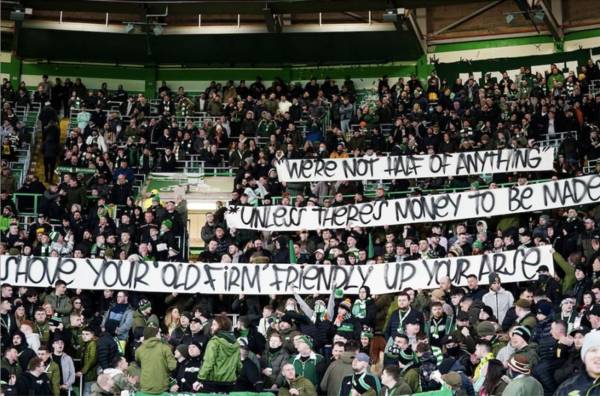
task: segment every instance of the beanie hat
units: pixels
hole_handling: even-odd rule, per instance
[[[172,229],[173,225],[173,222],[169,219],[167,219],[165,220],[160,224],[166,226],[167,228]]]
[[[493,272],[488,275],[489,284],[492,284],[496,282],[500,283],[501,281],[501,280],[499,276],[496,272]]]
[[[352,306],[352,302],[351,300],[347,298],[340,303],[339,307],[344,309],[349,312],[351,312]]]
[[[187,319],[191,321],[192,317],[193,319],[193,314],[192,316],[191,312],[187,311],[183,311],[180,316],[182,317],[186,317]]]
[[[477,334],[481,337],[490,336],[492,336],[496,334],[496,328],[492,321],[483,321],[478,324],[476,330],[477,330]]]
[[[537,314],[541,314],[547,317],[551,315],[553,310],[553,308],[552,304],[545,300],[540,300],[536,305],[536,312]]]
[[[147,326],[144,328],[144,332],[143,334],[144,340],[155,337],[158,333],[159,328],[152,326]]]
[[[594,330],[585,335],[583,344],[581,350],[581,358],[584,362],[585,359],[585,355],[589,352],[589,350],[594,347],[600,346],[600,330]]]
[[[147,299],[143,299],[139,301],[138,305],[138,309],[141,311],[143,311],[147,309],[147,308],[151,308],[151,303]]]
[[[307,345],[312,349],[314,345],[312,338],[306,335],[301,335],[298,340],[303,342]]]
[[[186,344],[181,344],[177,346],[176,349],[183,357],[187,359],[189,357],[188,350],[188,345]]]
[[[373,331],[370,327],[366,326],[364,326],[362,331],[361,334],[361,338],[364,337],[371,339],[373,338]]]
[[[512,334],[520,336],[524,341],[529,342],[529,341],[531,337],[531,331],[525,326],[518,326],[513,330]]]
[[[523,374],[530,374],[530,365],[528,357],[525,355],[519,354],[521,355],[514,355],[508,362],[508,367],[514,371]]]

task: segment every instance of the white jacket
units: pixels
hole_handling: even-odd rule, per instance
[[[483,296],[482,300],[485,305],[489,306],[492,310],[495,316],[498,320],[498,323],[502,323],[503,320],[507,312],[512,306],[514,302],[514,298],[512,294],[501,287],[497,292],[491,290]]]

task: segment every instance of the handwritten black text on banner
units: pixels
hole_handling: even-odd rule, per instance
[[[554,151],[553,147],[546,147],[542,149],[513,149],[478,151],[444,154],[370,157],[364,157],[340,159],[300,159],[294,160],[286,159],[279,161],[275,164],[279,180],[287,182],[304,182],[341,180],[398,179],[443,177],[464,175],[487,174],[534,171],[547,171],[553,169]]]
[[[297,207],[289,206],[265,206],[261,207],[243,206],[230,207],[225,216],[230,228],[281,231],[315,230],[327,228],[333,229],[360,226],[368,227],[438,221],[447,221],[504,215],[595,203],[600,202],[600,175],[589,175],[580,177],[514,187],[449,193],[376,201],[366,203],[325,208],[316,206]]]
[[[538,266],[545,264],[553,271],[551,250],[549,246],[475,256],[423,260],[381,264],[346,266],[282,264],[202,264],[198,263],[142,262],[136,263],[114,260],[8,256],[0,256],[0,283],[8,283],[14,286],[39,287],[50,287],[59,279],[65,280],[70,288],[97,290],[135,290],[141,292],[228,294],[289,294],[297,288],[301,293],[328,293],[332,287],[342,287],[348,294],[356,294],[362,285],[369,285],[373,294],[395,293],[407,287],[418,289],[437,288],[442,277],[449,276],[455,285],[466,285],[466,277],[471,274],[476,275],[482,284],[488,283],[489,272],[497,272],[504,282],[516,282],[534,279]]]

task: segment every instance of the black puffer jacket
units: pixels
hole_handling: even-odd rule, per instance
[[[583,362],[581,359],[580,349],[576,349],[575,347],[572,347],[567,351],[568,355],[562,365],[555,370],[554,375],[554,379],[556,384],[561,384],[569,378],[573,377],[584,371],[585,369]]]
[[[98,364],[103,370],[112,367],[112,363],[114,358],[119,354],[119,349],[115,340],[108,332],[104,332],[98,340],[97,343],[97,358]]]

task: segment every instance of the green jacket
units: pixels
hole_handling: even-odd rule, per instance
[[[83,353],[81,357],[83,363],[83,367],[81,367],[81,372],[83,375],[83,382],[91,382],[95,381],[98,376],[97,371],[98,358],[96,355],[96,345],[97,341],[95,339],[83,344]]]
[[[138,310],[134,310],[136,311],[133,314],[133,321],[132,330],[133,330],[139,327],[145,327],[149,324],[153,324],[156,327],[160,327],[160,324],[158,319],[156,315],[152,314],[148,317],[147,317]]]
[[[9,376],[13,374],[16,378],[22,371],[20,365],[18,361],[18,359],[14,364],[10,364],[6,358],[7,357],[3,357],[1,360],[0,366],[8,371]]]
[[[140,391],[153,394],[160,394],[168,390],[170,373],[177,367],[177,362],[169,346],[158,338],[154,337],[144,341],[135,353],[135,359],[139,364],[141,368]]]
[[[97,342],[94,338],[93,340],[83,344],[82,360],[83,364],[81,371],[84,377],[84,382],[91,382],[96,381],[97,375],[97,355],[96,350],[97,346]]]
[[[502,396],[544,396],[544,391],[542,385],[533,377],[524,375],[520,375],[514,379],[507,385],[502,394]]]
[[[394,396],[407,395],[413,393],[410,386],[405,382],[403,378],[399,378],[399,380],[396,384],[395,386],[390,389],[389,390],[387,395],[390,396]]]
[[[46,374],[50,380],[52,392],[52,396],[60,396],[60,392],[61,378],[60,369],[57,363],[56,363],[50,358],[50,363],[45,369]]]
[[[293,388],[299,391],[299,396],[317,396],[317,393],[315,387],[310,380],[309,380],[301,376],[290,382],[286,381],[286,385],[279,390],[279,396],[291,396],[289,389]]]
[[[48,344],[50,340],[50,331],[49,327],[48,322],[41,323],[35,322],[34,325],[33,332],[39,334],[40,338],[40,342],[43,344]]]
[[[497,337],[491,341],[492,353],[495,355],[493,356],[497,356],[498,352],[508,344],[506,342],[501,340]]]
[[[576,283],[575,272],[575,268],[566,261],[558,252],[554,252],[553,257],[555,263],[559,265],[565,274],[563,279],[561,283],[562,289],[562,294],[567,294],[568,291],[572,289],[573,285]]]
[[[517,320],[518,324],[524,326],[528,327],[531,331],[532,330],[536,327],[537,321],[534,315],[535,314],[529,313],[520,320]]]
[[[47,295],[44,302],[50,304],[58,314],[62,317],[63,325],[67,325],[69,322],[69,316],[73,308],[71,301],[68,296],[64,295],[62,296],[58,296],[53,292]]]
[[[324,359],[322,355],[315,353],[311,353],[310,357],[305,361],[302,360],[300,354],[295,355],[289,358],[289,363],[293,364],[295,369],[296,375],[304,377],[312,382],[315,387],[319,386],[321,379],[318,372],[317,367],[321,365]]]
[[[418,369],[414,368],[410,368],[407,370],[402,372],[402,377],[407,384],[408,384],[412,391],[412,393],[419,393],[421,390],[420,379],[420,375]]]
[[[240,357],[240,347],[233,333],[229,332],[220,331],[211,338],[207,344],[203,363],[199,373],[199,380],[218,382],[227,382],[232,383],[236,381],[238,373],[241,369],[242,365]]]
[[[8,216],[0,216],[0,231],[5,232],[8,230],[12,219],[12,217]]]
[[[564,84],[565,79],[563,74],[560,71],[556,74],[551,73],[547,78],[547,84],[548,90],[552,90],[554,86],[554,81],[556,81]]]

